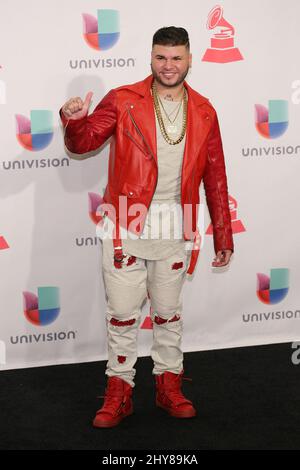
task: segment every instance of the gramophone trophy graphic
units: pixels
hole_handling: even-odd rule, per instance
[[[223,8],[217,4],[209,13],[207,23],[207,29],[213,29],[218,28],[216,32],[211,39],[211,48],[207,49],[202,59],[204,61],[219,63],[225,63],[243,60],[243,58],[238,48],[234,47],[234,34],[235,32],[233,26],[226,21],[223,16]]]
[[[5,238],[3,238],[5,237],[0,235],[0,250],[8,249],[9,247],[9,246]]]
[[[231,225],[233,234],[245,232],[246,230],[242,222],[237,216],[237,209],[238,205],[236,199],[229,195],[228,198],[230,212],[231,220]],[[210,224],[207,229],[206,232],[207,235],[213,235],[213,227],[211,223]]]

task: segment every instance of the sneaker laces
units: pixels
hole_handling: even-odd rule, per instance
[[[181,379],[191,381],[193,380],[191,378],[178,375],[173,382],[169,383],[167,387],[163,387],[167,397],[171,400],[175,402],[180,402],[177,404],[190,403],[192,402],[186,398],[183,394],[182,390],[181,389]]]
[[[106,412],[112,414],[116,412],[116,408],[118,409],[123,405],[121,404],[125,403],[124,398],[125,393],[120,393],[118,387],[114,387],[110,386],[106,391],[105,395],[103,396],[99,396],[96,398],[103,398],[104,400],[103,406],[101,408],[98,412]],[[114,394],[115,391],[119,392],[117,393],[119,394]]]

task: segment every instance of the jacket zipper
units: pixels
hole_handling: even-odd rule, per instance
[[[127,111],[130,118],[138,134],[139,134],[148,150],[148,153],[154,161],[158,169],[158,166],[152,151],[144,136],[135,121],[134,117],[133,117],[129,108],[127,104]],[[138,145],[138,147],[142,149],[141,147],[128,130],[126,129],[125,131],[127,135],[134,143]],[[154,190],[152,194],[151,200],[149,205],[147,208],[147,213],[149,209],[154,195],[156,190],[158,179],[159,178],[156,178],[156,182]],[[146,153],[144,148],[142,152]],[[143,228],[144,230],[144,225]]]
[[[224,220],[224,212],[223,207],[221,201],[220,191],[218,182],[216,179],[217,195],[218,193],[219,204],[221,208],[222,219],[223,237],[223,241],[225,239],[224,232],[224,225],[225,227]],[[209,155],[209,153],[207,157],[209,162],[211,162]],[[225,245],[225,241],[224,242]]]
[[[191,203],[193,189],[193,185],[194,181],[195,171],[193,171],[192,179],[191,184],[190,196],[190,200],[189,202]]]
[[[135,140],[135,139],[128,129],[124,129],[124,132],[137,147],[149,158],[153,158],[151,157],[149,157],[149,153],[147,152],[145,148],[142,147],[139,142]]]
[[[127,110],[131,120],[137,132],[140,136],[142,139],[144,143],[147,148],[149,155],[151,155],[155,162],[155,159],[151,149],[149,145],[144,137],[144,136],[139,128],[136,123],[132,115],[130,110],[127,105]]]
[[[194,181],[195,171],[193,171],[192,179],[191,184],[190,196],[189,198],[190,200],[189,199],[189,204],[192,204],[192,197],[193,187]],[[193,217],[193,208],[192,210],[192,219]],[[197,224],[196,226],[196,231],[197,229]],[[192,225],[192,229],[193,231],[193,227]]]

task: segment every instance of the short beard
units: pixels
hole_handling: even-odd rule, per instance
[[[189,65],[186,70],[180,75],[178,79],[175,83],[170,85],[165,83],[161,80],[159,76],[153,69],[152,64],[150,64],[151,66],[152,74],[154,78],[157,82],[165,87],[172,88],[173,88],[181,84],[185,79],[189,71]]]

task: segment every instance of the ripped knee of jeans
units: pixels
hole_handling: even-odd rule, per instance
[[[171,316],[168,318],[164,318],[159,315],[158,314],[157,312],[153,311],[151,317],[152,320],[154,324],[161,325],[167,323],[175,322],[180,320],[181,317],[179,313],[175,313],[177,314]]]
[[[110,324],[117,327],[123,327],[130,326],[134,325],[137,321],[137,314],[132,315],[127,318],[124,315],[120,316],[111,314],[107,314],[107,319]]]
[[[125,363],[127,358],[127,356],[121,355],[117,355],[117,359],[120,364]]]
[[[114,266],[119,269],[123,267],[124,266],[129,266],[133,264],[136,264],[136,256],[131,255],[127,255],[123,253],[123,254],[118,257],[113,256],[115,257],[113,258],[114,264]]]
[[[178,261],[180,262],[174,262],[172,265],[172,270],[177,270],[183,268],[184,264],[183,261]]]

